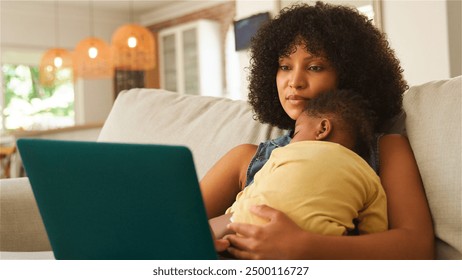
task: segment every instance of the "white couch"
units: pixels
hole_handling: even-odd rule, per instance
[[[199,178],[229,149],[241,143],[258,143],[266,139],[281,135],[285,131],[255,122],[252,117],[252,113],[246,102],[212,97],[179,95],[175,93],[152,89],[133,89],[119,94],[110,114],[101,131],[98,141],[119,142],[180,144],[188,146],[193,153]],[[461,88],[462,76],[444,81],[435,81],[419,86],[411,87],[404,97],[404,107],[407,114],[405,126],[419,166],[433,217],[437,240],[437,259],[462,259],[462,242],[461,131]],[[0,180],[0,259],[31,259],[54,258],[27,178]]]

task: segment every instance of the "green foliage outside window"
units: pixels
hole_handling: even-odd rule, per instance
[[[74,123],[74,94],[72,72],[70,69],[63,69],[57,73],[57,78],[54,86],[46,87],[40,85],[38,67],[32,67],[21,65],[2,64],[4,90],[2,114],[3,122],[3,129],[10,130],[22,129],[23,130],[47,129],[73,125]]]

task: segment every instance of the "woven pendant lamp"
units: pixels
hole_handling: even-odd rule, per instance
[[[113,71],[111,53],[110,47],[104,41],[93,36],[93,9],[92,2],[90,2],[90,32],[91,36],[79,42],[76,47],[74,53],[74,77],[77,78],[91,79],[110,78],[113,76]]]
[[[112,38],[112,47],[114,68],[121,70],[131,70],[133,71],[154,69],[155,65],[154,46],[154,39],[152,34],[148,29],[136,24],[128,24],[118,28]]]
[[[113,71],[111,59],[110,47],[102,40],[95,37],[89,37],[77,43],[74,53],[74,59],[75,63],[74,70],[74,76],[86,79],[90,79],[109,78],[113,76]]]
[[[155,59],[154,38],[152,33],[148,29],[137,24],[132,23],[119,27],[114,33],[112,37],[112,42],[111,49],[112,47],[113,64],[115,69],[120,70],[138,71],[142,70],[144,71],[156,68],[155,67]],[[132,2],[130,2],[130,16],[132,16]]]
[[[61,48],[54,48],[47,51],[43,56],[40,63],[39,70],[39,77],[40,83],[44,86],[51,86],[55,83],[56,77],[58,70],[66,68],[72,68],[73,64],[73,59],[71,53],[65,49]]]
[[[41,59],[39,69],[39,77],[40,83],[44,86],[51,86],[55,83],[57,71],[61,69],[68,68],[72,68],[73,64],[73,58],[70,52],[63,48],[57,47],[47,50]],[[55,1],[55,35],[56,45],[58,45],[59,40],[58,5],[58,1]]]

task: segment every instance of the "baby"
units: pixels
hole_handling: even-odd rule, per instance
[[[283,212],[302,228],[309,231],[327,235],[345,235],[354,231],[363,234],[384,231],[388,228],[387,217],[386,197],[378,176],[362,157],[367,156],[373,138],[374,116],[369,109],[368,103],[351,91],[337,90],[322,94],[318,97],[309,101],[306,108],[297,119],[292,141],[289,145],[275,149],[267,162],[255,176],[254,181],[238,194],[235,202],[226,212],[232,214],[232,222],[263,224],[268,222],[248,211],[250,206],[264,204]]]

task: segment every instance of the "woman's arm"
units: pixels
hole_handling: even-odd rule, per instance
[[[200,182],[201,190],[207,214],[209,219],[216,217],[225,213],[226,209],[231,206],[235,200],[236,196],[244,187],[246,180],[246,173],[250,162],[256,151],[257,146],[249,144],[244,144],[236,147],[231,150],[220,159],[208,172]]]
[[[229,228],[241,235],[226,236],[232,246],[227,250],[238,258],[263,259],[275,259],[279,258],[288,259],[429,259],[434,258],[434,236],[431,218],[420,176],[408,139],[396,134],[382,137],[380,144],[380,173],[383,186],[387,194],[388,208],[389,230],[385,232],[358,236],[327,236],[305,232],[296,226],[287,216],[280,212],[265,206],[254,208],[254,213],[271,220],[265,226],[257,226],[242,224],[231,224]]]

